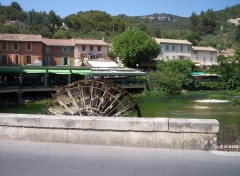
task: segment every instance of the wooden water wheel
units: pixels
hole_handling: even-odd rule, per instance
[[[62,87],[60,91],[53,95],[52,99],[49,100],[45,109],[45,112],[49,114],[60,115],[67,115],[90,116],[105,116],[120,117],[118,116],[125,117],[140,117],[141,115],[140,111],[137,104],[126,90],[115,84],[110,82],[96,79],[90,79],[88,80],[84,80],[78,81],[64,87]]]

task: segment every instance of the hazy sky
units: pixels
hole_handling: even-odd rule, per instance
[[[168,13],[180,16],[187,17],[191,16],[193,11],[198,14],[202,11],[206,11],[207,9],[220,10],[224,9],[240,3],[240,0],[13,0],[20,4],[24,11],[28,11],[33,9],[36,11],[44,11],[48,12],[53,9],[56,13],[62,17],[81,11],[97,10],[104,11],[112,15],[125,14],[129,16],[138,16],[147,15],[155,13]],[[14,1],[10,0],[0,0],[1,5],[9,5]]]

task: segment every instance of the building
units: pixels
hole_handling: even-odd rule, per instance
[[[163,60],[180,59],[191,59],[192,51],[192,43],[186,40],[165,39],[160,38],[155,38],[156,41],[159,45],[160,43],[160,53],[157,57],[156,60]]]
[[[43,65],[48,66],[70,66],[74,65],[74,44],[72,40],[68,39],[43,39],[43,44],[44,48],[43,53],[44,56]]]
[[[78,39],[74,39],[72,40],[75,46],[74,52],[74,56],[75,60],[74,62],[76,66],[80,65],[84,60],[97,59],[108,59],[108,44],[102,40],[94,40]]]
[[[192,61],[198,66],[209,67],[213,65],[217,65],[217,50],[215,48],[211,47],[194,46],[192,48]]]
[[[17,19],[17,20],[12,21],[10,20],[6,20],[6,21],[5,25],[10,25],[14,24],[18,26],[20,28],[18,29],[25,30],[29,27],[28,26],[27,23],[26,23],[22,21]]]
[[[43,48],[42,39],[41,35],[33,35],[13,34],[0,34],[0,46],[1,44],[0,53],[0,65],[42,65],[42,52]]]
[[[240,18],[237,18],[233,19],[229,19],[228,22],[229,23],[235,24],[236,26],[240,24]]]

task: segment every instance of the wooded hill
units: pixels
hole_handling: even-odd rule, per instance
[[[201,12],[200,14],[193,13],[189,18],[176,16],[171,14],[157,13],[151,15],[139,16],[134,16],[134,17],[121,14],[117,16],[112,16],[104,12],[95,10],[84,12],[79,12],[75,14],[71,14],[63,18],[58,15],[52,10],[48,12],[37,12],[33,10],[26,12],[21,8],[20,4],[13,2],[11,5],[7,6],[0,5],[0,33],[13,33],[36,34],[40,34],[44,37],[49,38],[93,38],[100,39],[105,38],[106,42],[111,42],[112,38],[122,32],[128,27],[133,26],[138,28],[146,32],[153,37],[164,38],[186,39],[190,41],[195,45],[201,45],[217,47],[218,49],[222,49],[225,47],[234,47],[240,43],[240,25],[238,26],[232,25],[228,23],[228,19],[240,17],[240,4],[232,7],[227,7],[226,9],[214,12],[212,9],[205,12]],[[5,25],[7,19],[11,21],[19,19],[28,25],[28,29],[19,29],[15,24]]]

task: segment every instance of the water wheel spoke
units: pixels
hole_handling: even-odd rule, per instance
[[[82,80],[73,83],[67,86],[62,87],[60,91],[53,95],[53,98],[47,104],[45,111],[51,114],[75,115],[84,116],[111,116],[115,117],[120,116],[135,116],[140,114],[138,107],[127,91],[123,89],[115,84],[106,81],[100,80]]]

